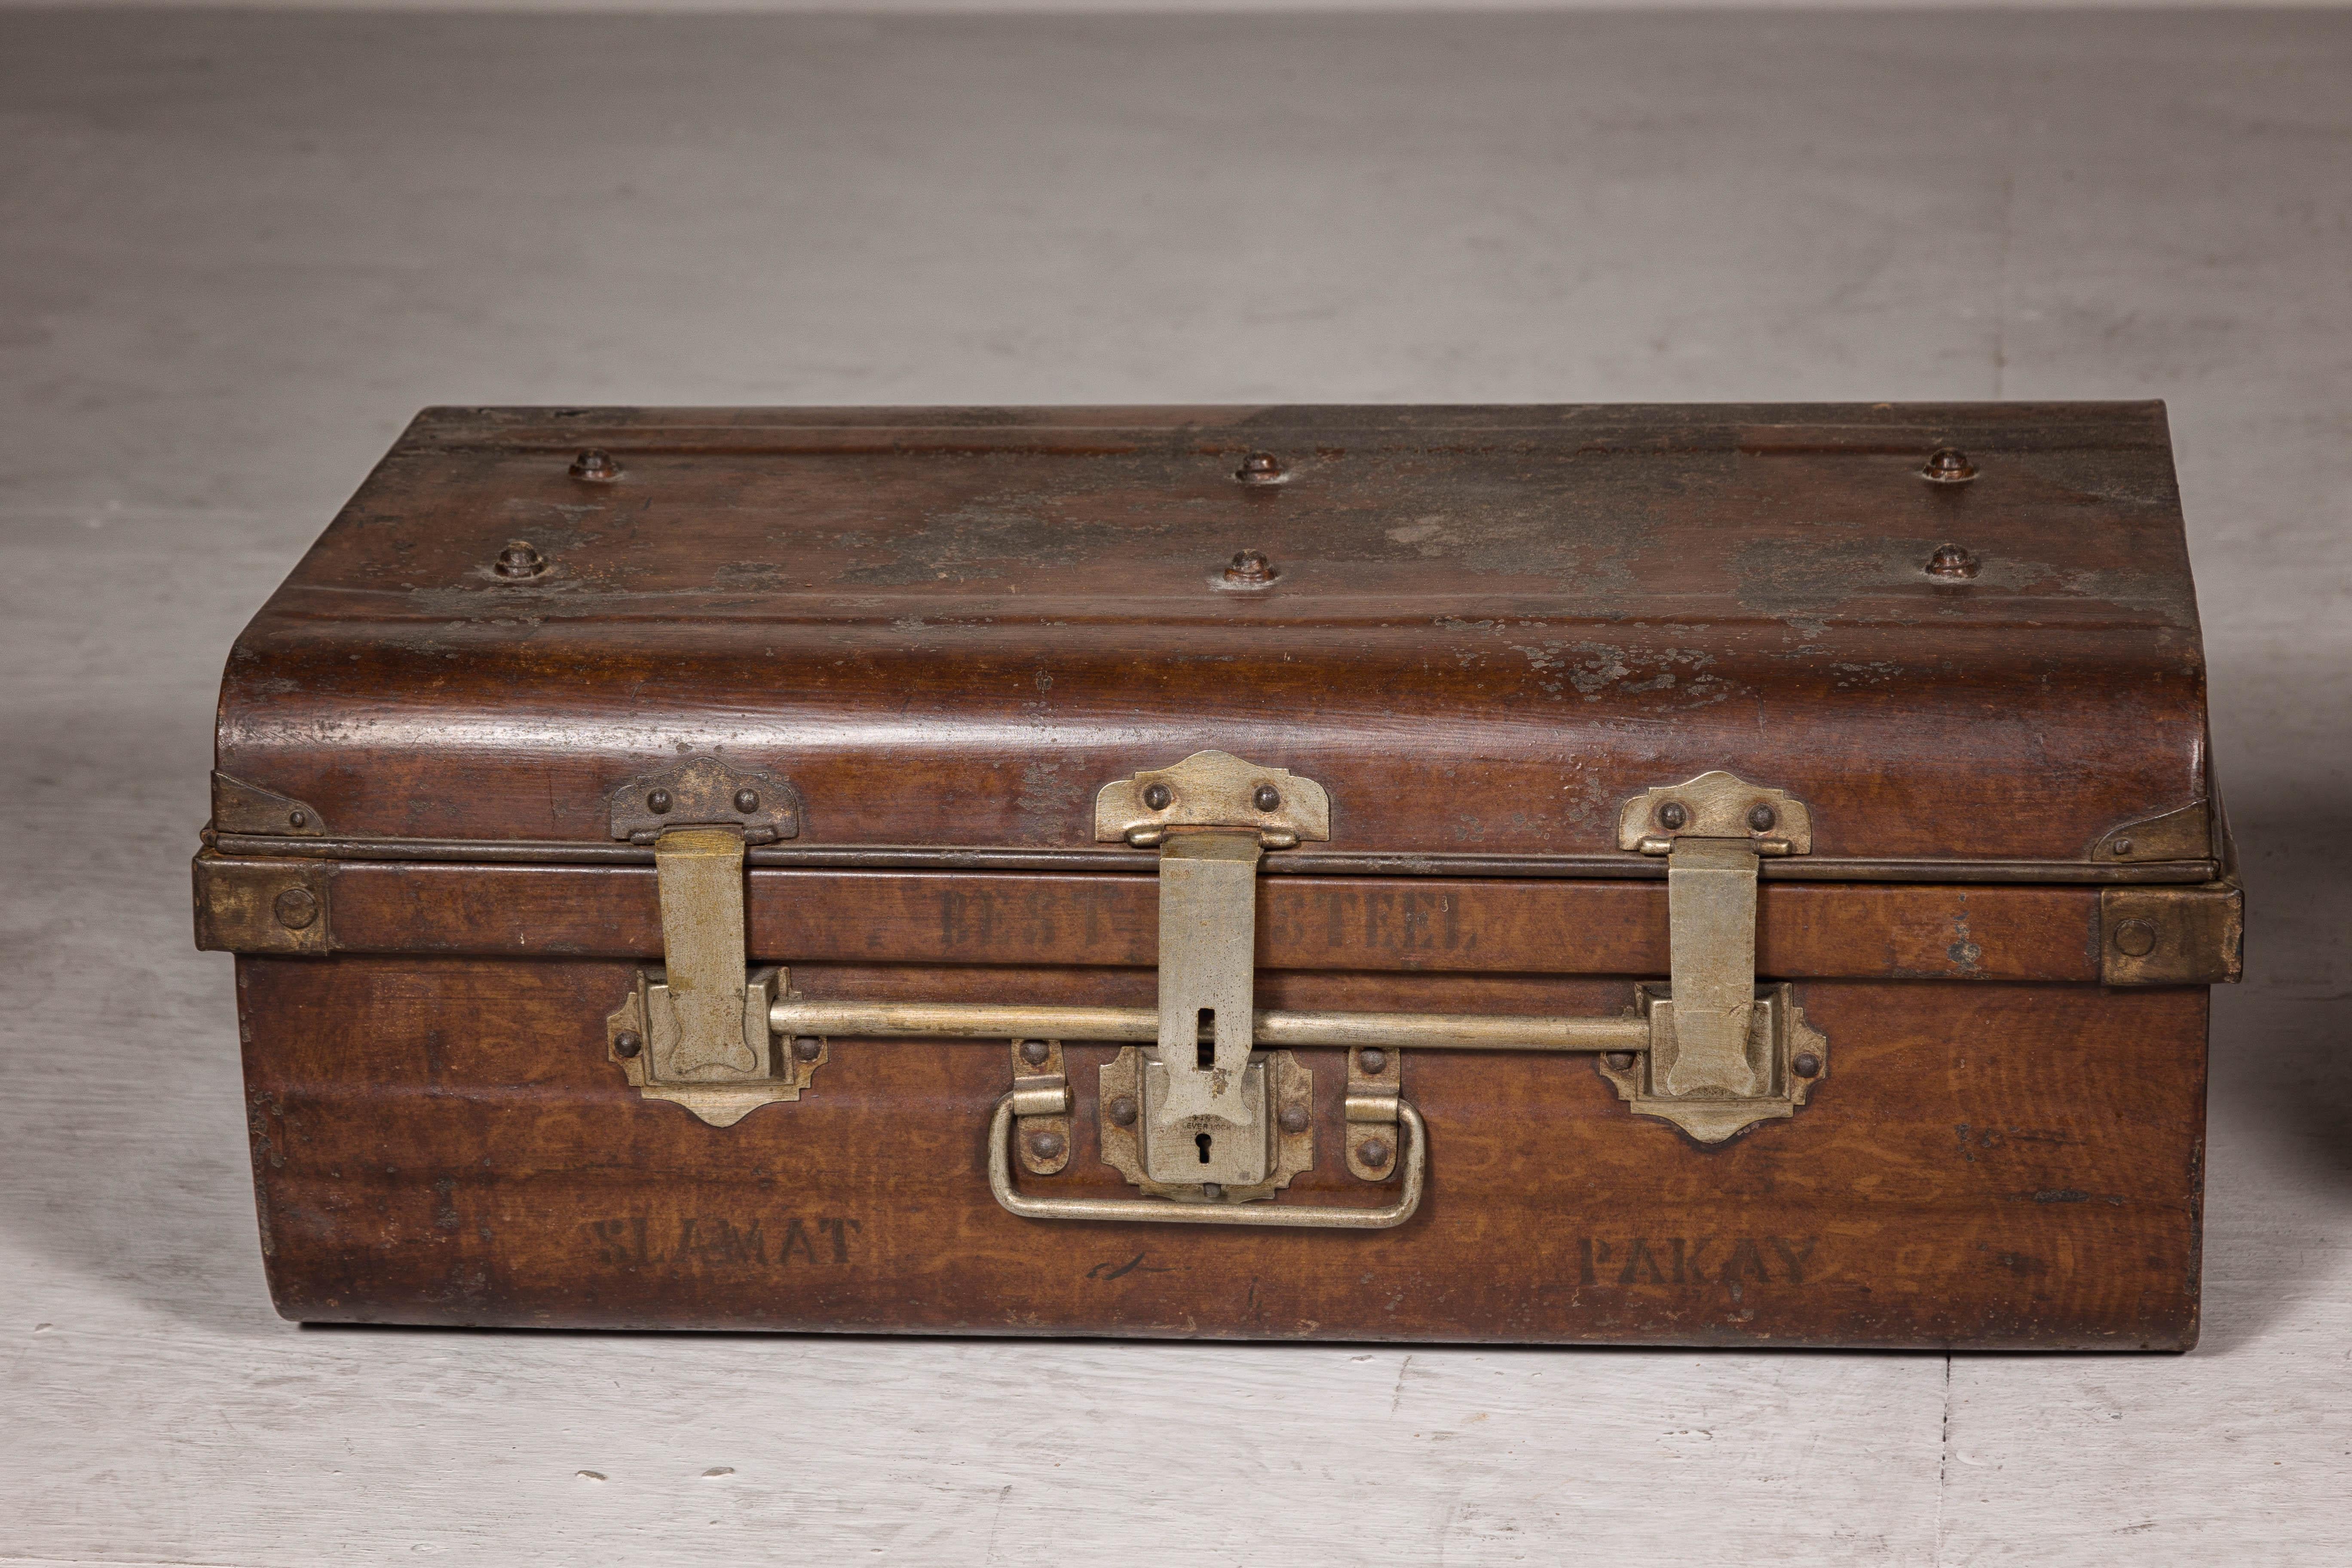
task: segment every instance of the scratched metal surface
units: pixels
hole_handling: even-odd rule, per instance
[[[795,782],[808,844],[1075,847],[1091,843],[1093,785],[1213,746],[1316,779],[1333,794],[1337,846],[1360,852],[1608,853],[1625,798],[1723,764],[1791,792],[1812,808],[1814,852],[1832,858],[2081,860],[2116,826],[2207,800],[2203,664],[2164,413],[2155,402],[1925,405],[758,410],[436,408],[422,414],[236,643],[223,689],[218,765],[309,806],[342,831],[485,840],[605,840],[608,791],[695,748]],[[1222,568],[1251,549],[1271,559],[1271,582],[1245,593],[1225,587]],[[1921,477],[1930,452],[1963,447],[1978,477],[1952,486]],[[1973,580],[1937,580],[1924,568],[1951,541],[1980,563]],[[617,477],[584,481],[568,471],[583,450],[618,466]],[[1237,483],[1239,467],[1263,450],[1282,482]],[[520,548],[538,574],[511,580],[493,563]]]
[[[2339,414],[2352,319],[2342,255],[2352,21],[2340,14],[950,22],[56,16],[0,12],[0,356],[5,837],[7,1079],[0,1123],[0,1560],[198,1563],[782,1560],[1532,1562],[2340,1563],[2352,1551],[2340,1494],[2352,1385],[2352,1070],[2347,1070],[2352,702],[2352,448]],[[268,1315],[256,1255],[226,960],[188,951],[184,847],[200,818],[220,652],[415,408],[432,402],[932,403],[2149,397],[2168,399],[2210,662],[2216,747],[2250,881],[2249,984],[2217,994],[2205,1339],[2189,1357],[2092,1360],[593,1337],[299,1331]]]

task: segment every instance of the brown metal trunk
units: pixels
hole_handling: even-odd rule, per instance
[[[420,418],[236,646],[223,690],[214,820],[195,871],[199,942],[235,952],[263,1246],[278,1310],[299,1320],[425,1323],[1816,1346],[2184,1349],[2196,1338],[2207,991],[2238,973],[2239,900],[2206,762],[2202,657],[2161,407],[2154,404],[1830,407],[827,411],[432,410]],[[1329,837],[1265,849],[1255,892],[1258,1009],[1616,1017],[1674,967],[1666,858],[1621,841],[1625,803],[1717,769],[1803,803],[1810,846],[1759,862],[1753,972],[1790,993],[1830,1055],[1795,1111],[1711,1144],[1628,1106],[1601,1058],[1570,1051],[1404,1050],[1401,1092],[1425,1121],[1426,1190],[1404,1224],[1376,1230],[1028,1219],[991,1195],[990,1115],[1022,1070],[1007,1039],[827,1038],[804,1093],[720,1127],[635,1088],[611,1021],[666,954],[655,843],[619,820],[645,784],[698,761],[772,780],[742,875],[743,955],[807,999],[1154,1006],[1160,900],[1152,849],[1097,834],[1097,790],[1211,749],[1325,787]],[[1062,1164],[1023,1158],[1023,1192],[1151,1203],[1105,1156],[1097,1075],[1120,1047],[1072,1038],[1058,1048],[1072,1099]],[[1350,1169],[1347,1051],[1311,1046],[1313,1164],[1259,1206],[1378,1205],[1398,1187]]]

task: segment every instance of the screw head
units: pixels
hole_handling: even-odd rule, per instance
[[[575,478],[600,482],[608,482],[620,477],[620,468],[609,453],[602,449],[592,448],[581,451],[570,465],[570,472]]]
[[[1357,1147],[1357,1157],[1365,1166],[1377,1169],[1386,1166],[1391,1157],[1391,1151],[1385,1142],[1376,1138],[1367,1140]]]
[[[799,1037],[793,1040],[793,1054],[796,1059],[804,1062],[815,1062],[824,1053],[824,1046],[822,1038],[814,1037]]]
[[[1979,559],[1970,552],[1956,544],[1947,543],[1937,550],[1925,569],[1928,576],[1946,581],[1963,581],[1975,578],[1982,569]]]
[[[670,793],[665,789],[655,789],[646,795],[647,809],[655,815],[664,815],[672,809],[673,802]]]
[[[1281,1130],[1286,1133],[1297,1134],[1307,1131],[1310,1119],[1305,1108],[1294,1105],[1286,1108],[1280,1112],[1277,1120]]]
[[[1113,1098],[1108,1103],[1107,1109],[1110,1120],[1116,1124],[1121,1126],[1130,1126],[1137,1121],[1138,1111],[1136,1101],[1130,1097],[1122,1095]]]
[[[1804,1052],[1796,1056],[1791,1062],[1791,1068],[1798,1077],[1810,1079],[1818,1076],[1822,1070],[1822,1065],[1821,1058],[1815,1053]]]
[[[1172,792],[1166,784],[1156,783],[1147,786],[1142,793],[1143,802],[1148,808],[1154,811],[1166,810],[1172,802]]]
[[[1631,1068],[1634,1061],[1634,1053],[1624,1051],[1612,1051],[1604,1054],[1603,1060],[1612,1070],[1623,1071]]]
[[[1252,799],[1255,809],[1262,813],[1272,813],[1281,806],[1281,795],[1272,784],[1259,784],[1254,793]]]
[[[1066,1142],[1060,1133],[1050,1131],[1038,1131],[1028,1136],[1027,1144],[1031,1154],[1037,1160],[1049,1162],[1060,1158],[1066,1147]]]
[[[1050,1047],[1047,1042],[1041,1040],[1028,1040],[1022,1042],[1019,1050],[1020,1057],[1026,1063],[1033,1066],[1044,1066],[1050,1058]]]
[[[509,543],[493,563],[496,575],[509,579],[526,579],[541,574],[546,568],[545,559],[526,541],[514,541]]]
[[[1377,1048],[1367,1048],[1358,1051],[1358,1063],[1365,1073],[1376,1075],[1383,1072],[1387,1065],[1387,1057],[1383,1050]]]
[[[625,1059],[635,1058],[643,1048],[643,1038],[635,1032],[624,1030],[615,1034],[613,1042],[613,1048],[615,1055]]]
[[[2116,840],[2112,847],[2113,853],[2118,858],[2130,856],[2134,847],[2133,840],[2127,837]]]
[[[1668,801],[1660,805],[1655,811],[1655,820],[1660,826],[1670,831],[1678,830],[1687,826],[1690,819],[1688,808],[1680,802]]]
[[[2153,922],[2140,919],[2130,919],[2122,921],[2116,927],[2113,939],[2116,950],[2127,956],[2143,957],[2151,952],[2157,944],[2158,931]]]
[[[1236,552],[1223,571],[1223,577],[1226,584],[1242,586],[1262,586],[1274,581],[1278,575],[1268,556],[1262,551],[1251,549]]]
[[[305,810],[297,809],[289,813],[289,822],[291,826],[297,828],[307,828],[311,821],[309,815]]]
[[[1276,455],[1265,451],[1256,451],[1246,456],[1234,477],[1244,484],[1263,485],[1280,483],[1286,476],[1286,468]]]
[[[760,795],[754,790],[747,787],[736,791],[733,797],[733,806],[738,813],[748,814],[756,812],[760,805]]]
[[[1920,471],[1923,478],[1937,483],[1962,483],[1976,478],[1978,470],[1965,453],[1958,448],[1945,447],[1935,449]]]
[[[1750,809],[1746,820],[1751,830],[1759,834],[1768,832],[1777,825],[1778,817],[1774,809],[1769,805],[1759,805]]]
[[[318,899],[307,889],[297,887],[285,889],[277,896],[272,905],[274,916],[284,928],[296,931],[303,930],[314,923],[320,914]]]

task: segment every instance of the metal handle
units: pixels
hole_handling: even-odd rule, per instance
[[[1426,1165],[1426,1131],[1422,1117],[1411,1104],[1400,1100],[1396,1112],[1409,1131],[1401,1190],[1395,1203],[1377,1207],[1291,1205],[1265,1201],[1245,1204],[1185,1203],[1164,1199],[1050,1198],[1025,1195],[1015,1187],[1011,1163],[1013,1099],[1009,1094],[996,1103],[990,1129],[990,1185],[996,1201],[1009,1212],[1026,1218],[1125,1222],[1212,1224],[1286,1227],[1382,1229],[1400,1226],[1413,1215],[1422,1199]]]

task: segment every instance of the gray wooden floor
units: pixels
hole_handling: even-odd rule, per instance
[[[0,839],[0,1560],[171,1563],[2341,1563],[2352,1559],[2352,16],[2339,13],[945,20],[525,18],[0,13],[0,791],[14,829]],[[2144,397],[2170,399],[2212,654],[2215,742],[2252,890],[2249,984],[2217,998],[2204,1346],[2184,1359],[1763,1355],[301,1331],[268,1310],[253,1235],[227,960],[190,952],[184,865],[205,812],[212,690],[227,641],[414,409],[431,401],[767,403]]]

